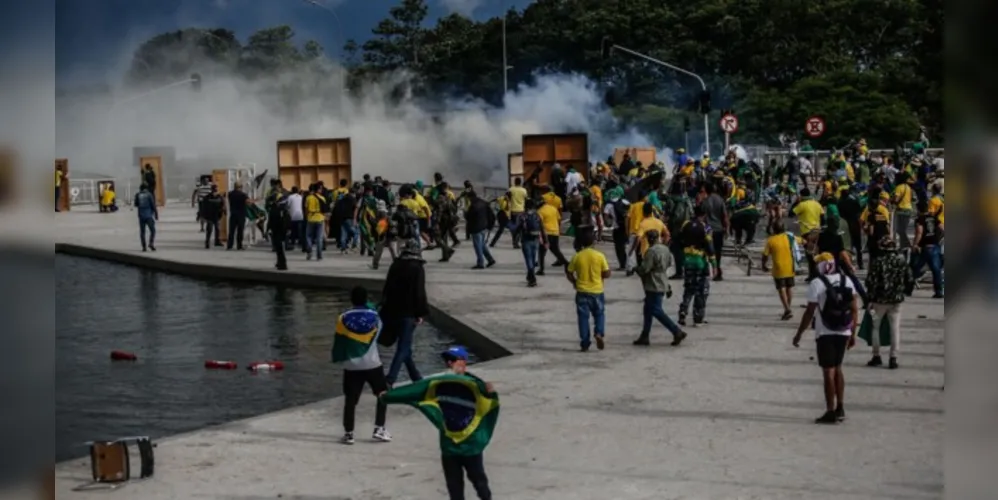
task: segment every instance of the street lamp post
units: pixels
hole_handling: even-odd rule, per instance
[[[707,88],[704,80],[698,75],[690,71],[635,51],[612,43],[609,37],[604,37],[602,44],[601,50],[604,57],[608,56],[612,50],[619,50],[628,54],[665,67],[694,78],[700,83],[702,90],[702,96],[707,94]],[[702,107],[704,123],[704,131],[705,135],[704,144],[704,152],[710,154],[709,131],[709,127],[707,110]]]

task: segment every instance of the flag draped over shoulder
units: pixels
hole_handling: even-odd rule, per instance
[[[386,403],[408,404],[416,408],[439,429],[441,450],[444,455],[474,456],[482,453],[489,442],[498,419],[499,409],[499,397],[497,393],[488,391],[486,383],[473,375],[445,374],[426,378],[414,383],[391,390],[383,398]]]
[[[381,328],[381,322],[377,312],[368,308],[351,309],[339,316],[337,323],[331,355],[333,363],[342,363],[362,358],[370,352]]]

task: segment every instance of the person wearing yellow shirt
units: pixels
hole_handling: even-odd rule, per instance
[[[944,202],[942,192],[942,186],[935,184],[931,187],[932,195],[928,201],[928,211],[929,215],[935,216],[938,220],[941,228],[944,228]]]
[[[117,210],[115,203],[115,192],[112,185],[108,185],[102,193],[99,208],[99,212],[113,212]]]
[[[669,232],[664,223],[654,216],[654,207],[649,203],[643,203],[641,207],[642,218],[638,224],[637,230],[635,234],[636,238],[629,250],[629,254],[634,254],[636,265],[640,266],[643,257],[648,248],[648,241],[644,236],[648,231],[655,230],[660,236],[662,242],[667,244],[670,237]]]
[[[306,221],[306,233],[307,249],[306,254],[307,260],[311,260],[313,248],[315,251],[316,260],[322,260],[322,248],[324,244],[324,234],[325,216],[322,212],[322,207],[325,202],[324,198],[319,194],[317,184],[313,184],[305,198],[304,205],[304,209]]]
[[[895,207],[893,231],[895,235],[895,239],[899,244],[899,248],[903,250],[911,247],[907,232],[907,229],[910,224],[913,213],[912,202],[913,189],[906,174],[901,174],[900,182],[894,189],[892,199]]]
[[[555,256],[556,260],[553,265],[555,267],[565,266],[568,262],[560,249],[559,240],[560,235],[561,213],[554,204],[547,202],[536,211],[540,217],[543,229],[547,239],[547,246],[541,246],[539,249],[539,271],[535,274],[540,275],[544,275],[546,257],[549,250]],[[554,199],[560,203],[560,199],[555,196]]]
[[[785,321],[793,318],[792,305],[792,289],[795,284],[795,279],[797,262],[800,255],[800,239],[786,230],[782,221],[776,221],[773,225],[773,235],[767,238],[761,259],[761,269],[765,271],[769,270],[767,266],[768,260],[772,259],[773,265],[771,272],[784,312],[781,319]]]
[[[640,229],[640,223],[643,218],[643,208],[646,203],[643,199],[629,205],[626,222],[628,241],[625,248],[632,249],[636,243],[637,239],[637,235]],[[628,250],[626,268],[627,272],[632,273],[634,268],[638,264],[633,257],[634,253]]]
[[[431,218],[433,214],[432,209],[422,194],[418,190],[414,190],[413,194],[419,210],[417,212],[419,228],[422,236],[427,245],[427,249],[432,248],[433,236],[431,233]]]
[[[514,186],[510,188],[507,193],[510,203],[510,216],[512,221],[517,222],[525,210],[525,203],[528,197],[527,191],[522,185],[523,180],[519,177],[514,178]],[[517,232],[513,232],[513,245],[515,250],[520,247],[520,236]]]
[[[335,204],[338,200],[344,196],[349,193],[348,180],[344,178],[339,180],[339,187],[338,187],[332,191],[332,200],[330,200],[330,204]]]
[[[868,244],[871,266],[873,261],[882,254],[879,248],[879,241],[890,234],[890,221],[891,217],[890,212],[887,206],[890,202],[891,196],[886,191],[882,191],[871,193],[871,197],[877,196],[869,202],[875,203],[875,207],[871,216],[870,205],[864,209],[860,217],[860,221],[863,226],[864,233],[868,235]]]
[[[605,318],[604,280],[609,278],[611,274],[607,259],[604,254],[593,248],[595,242],[593,232],[585,231],[578,236],[581,240],[582,250],[575,254],[565,269],[567,278],[572,284],[576,291],[575,302],[576,307],[581,350],[585,352],[589,350],[591,343],[589,317],[594,319],[594,333],[597,349],[604,350]]]
[[[802,237],[817,233],[821,225],[821,217],[824,212],[824,210],[820,203],[811,198],[809,189],[805,187],[800,190],[800,200],[793,209],[793,213],[797,216],[800,229],[800,233]]]
[[[542,191],[545,191],[542,195],[542,202],[547,205],[551,205],[560,213],[564,212],[563,205],[561,198],[556,194],[552,192],[550,186],[546,185],[542,187]]]
[[[55,212],[60,212],[61,199],[62,183],[65,173],[60,169],[56,167],[54,175]]]

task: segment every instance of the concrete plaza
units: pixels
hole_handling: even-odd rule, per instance
[[[471,242],[462,243],[450,264],[437,263],[439,251],[426,252],[428,293],[435,307],[494,340],[515,355],[477,365],[473,371],[494,383],[502,398],[501,420],[485,458],[495,498],[531,500],[550,499],[933,499],[942,497],[944,305],[923,288],[904,304],[900,370],[865,368],[871,352],[862,342],[846,357],[846,422],[835,427],[812,424],[824,405],[811,336],[797,350],[789,344],[801,312],[790,322],[779,321],[781,309],[768,273],[748,275],[727,261],[724,282],[712,284],[706,326],[688,329],[691,335],[680,348],[671,348],[664,328],[655,324],[650,348],[631,346],[640,329],[642,289],[638,279],[616,274],[607,282],[607,350],[579,353],[573,291],[558,268],[550,268],[537,288],[526,288],[522,258],[505,236],[494,252],[499,263],[492,269],[474,272]],[[89,460],[75,460],[57,465],[58,498],[225,499],[373,500],[446,498],[435,429],[409,408],[390,407],[388,425],[396,440],[388,444],[369,442],[367,421],[373,418],[374,397],[365,395],[358,410],[358,443],[351,448],[336,443],[341,433],[339,398],[160,440],[156,451],[156,476],[116,491],[72,492],[72,488],[89,481]],[[261,246],[242,252],[204,249],[192,208],[172,205],[162,210],[155,253],[140,253],[135,212],[100,214],[75,207],[73,212],[56,214],[56,243],[121,252],[125,261],[144,258],[191,264],[200,269],[222,268],[273,273],[274,256]],[[369,259],[332,252],[322,261],[306,261],[300,252],[289,252],[289,272],[327,279],[383,279],[390,257],[377,272],[368,268]],[[803,304],[805,287],[799,280],[795,302]],[[667,300],[666,311],[675,317],[678,300]],[[614,266],[611,246],[599,246]]]

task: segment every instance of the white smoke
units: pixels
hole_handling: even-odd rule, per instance
[[[57,103],[57,156],[69,158],[72,170],[124,177],[134,174],[130,150],[137,146],[175,146],[178,158],[228,158],[257,164],[258,172],[267,167],[276,174],[276,141],[284,139],[350,137],[354,178],[366,172],[396,181],[424,179],[438,171],[457,181],[468,179],[487,185],[504,187],[508,183],[506,167],[507,153],[520,152],[523,134],[588,132],[592,161],[602,161],[617,147],[655,147],[649,138],[635,129],[622,129],[603,102],[595,83],[582,76],[561,74],[537,76],[535,84],[512,88],[500,108],[469,98],[450,98],[443,103],[444,112],[430,112],[410,100],[390,105],[388,89],[406,81],[404,74],[385,83],[368,85],[358,98],[344,97],[338,77],[304,93],[291,120],[278,116],[264,97],[264,87],[301,81],[301,75],[285,74],[252,83],[216,72],[204,72],[202,91],[196,94],[183,84],[140,97],[117,96],[113,107],[108,99]],[[660,148],[659,159],[671,164],[671,151]]]

